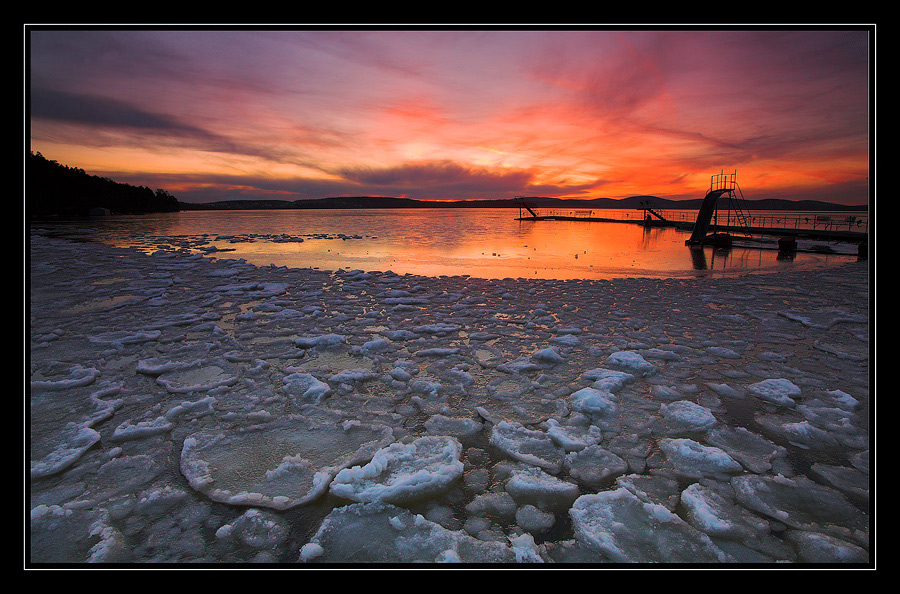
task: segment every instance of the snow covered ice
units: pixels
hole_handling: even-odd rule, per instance
[[[402,275],[387,271],[291,269],[168,249],[150,253],[32,235],[30,249],[30,441],[29,558],[32,563],[477,563],[498,564],[713,563],[867,563],[869,559],[869,402],[868,269],[855,261],[829,269],[719,278],[569,281]]]

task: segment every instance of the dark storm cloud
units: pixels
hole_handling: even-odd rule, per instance
[[[201,130],[183,124],[166,115],[150,113],[114,99],[90,96],[48,89],[39,88],[31,90],[31,114],[32,118],[53,120],[81,125],[96,125],[108,127],[120,127],[169,132],[189,133],[205,135]]]

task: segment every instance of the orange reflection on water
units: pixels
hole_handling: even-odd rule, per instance
[[[517,221],[515,209],[435,209],[335,211],[191,211],[128,219],[112,217],[96,224],[107,227],[108,235],[123,237],[114,244],[135,244],[137,235],[146,235],[148,249],[155,250],[160,237],[189,238],[197,245],[206,244],[222,250],[210,254],[218,258],[243,258],[254,265],[335,270],[389,271],[430,276],[470,276],[484,278],[595,279],[630,277],[675,277],[740,274],[748,271],[775,270],[788,266],[822,266],[847,257],[804,254],[794,262],[779,260],[777,252],[736,247],[724,252],[708,247],[693,250],[684,244],[691,232],[671,228],[645,227],[634,218],[629,222],[561,221]]]

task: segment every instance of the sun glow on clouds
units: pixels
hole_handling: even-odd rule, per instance
[[[653,31],[279,31],[134,32],[49,30],[32,32],[31,149],[65,164],[130,183],[183,190],[182,201],[217,199],[214,187],[245,197],[313,198],[337,195],[388,195],[438,199],[509,198],[519,194],[590,198],[651,194],[671,198],[701,198],[713,173],[736,170],[747,197],[813,198],[864,203],[868,197],[868,43],[866,31],[779,32]]]

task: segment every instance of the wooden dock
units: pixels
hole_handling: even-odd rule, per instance
[[[799,238],[851,242],[855,243],[867,241],[868,235],[867,231],[859,231],[828,228],[799,228],[779,227],[722,225],[710,224],[708,231],[714,233],[730,233],[754,236],[790,237]],[[688,231],[693,231],[696,222],[653,219],[625,219],[585,216],[553,215],[538,215],[536,216],[520,216],[515,220],[524,221],[567,221],[617,223],[634,224],[651,228],[673,228]]]
[[[770,224],[778,220],[785,224],[790,216],[778,217],[767,215],[758,216],[746,210],[741,192],[736,180],[736,173],[723,173],[711,175],[710,188],[693,221],[683,220],[670,220],[653,208],[649,201],[643,204],[641,219],[624,219],[592,216],[592,211],[584,210],[582,215],[539,214],[526,202],[524,197],[517,196],[516,201],[519,207],[519,221],[570,221],[638,224],[650,228],[673,228],[690,231],[691,235],[686,243],[693,245],[703,245],[708,238],[736,235],[847,242],[861,244],[867,243],[868,237],[867,223],[862,229],[853,230],[854,223],[859,227],[861,222],[854,217],[847,217],[842,220],[824,215],[805,216],[802,225],[800,215],[792,219],[794,226],[775,226]],[[727,215],[721,217],[727,223],[720,225],[719,206],[720,198],[728,204]]]

